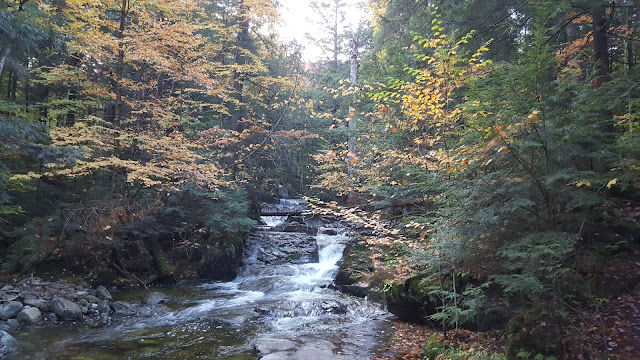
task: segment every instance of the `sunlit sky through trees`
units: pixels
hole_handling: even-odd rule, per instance
[[[314,38],[318,38],[326,36],[318,22],[321,21],[311,7],[312,0],[280,0],[280,12],[282,19],[282,24],[278,30],[283,40],[287,42],[295,40],[304,46],[303,58],[308,61],[315,61],[319,59],[329,57],[329,54],[323,54],[322,50],[309,39],[306,34],[310,35]],[[361,20],[369,20],[365,6],[361,0],[343,0],[347,5],[344,11],[346,16],[345,23],[346,27],[356,29]]]

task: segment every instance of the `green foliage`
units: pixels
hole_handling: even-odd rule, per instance
[[[440,342],[438,342],[436,336],[431,336],[427,344],[422,351],[422,358],[426,360],[436,360],[437,357],[445,352],[445,345]]]
[[[439,342],[437,336],[431,336],[427,344],[423,349],[421,354],[423,360],[505,360],[504,355],[496,354],[490,354],[485,351],[477,351],[473,349],[468,350],[464,350],[446,347],[443,343]],[[550,358],[545,360],[551,360]]]
[[[480,287],[469,287],[460,293],[456,292],[455,285],[451,290],[443,288],[430,291],[429,294],[439,298],[442,305],[438,307],[438,312],[429,316],[430,319],[439,322],[446,328],[448,327],[457,329],[461,326],[480,314],[484,305],[486,298],[484,291],[488,286],[487,283]]]

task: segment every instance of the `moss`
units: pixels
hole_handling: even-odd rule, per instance
[[[302,258],[302,254],[300,253],[292,253],[294,254],[290,254],[287,258],[289,260],[298,260]]]
[[[519,360],[518,353],[523,352],[527,352],[533,354],[541,354],[545,355],[549,354],[549,350],[553,347],[554,334],[538,329],[535,322],[531,320],[525,324],[524,317],[520,315],[511,319],[507,325],[504,332],[507,339],[504,346],[506,358],[510,360]]]

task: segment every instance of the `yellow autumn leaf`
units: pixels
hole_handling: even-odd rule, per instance
[[[607,183],[606,187],[609,189],[611,189],[612,186],[616,184],[617,184],[618,179],[616,178],[615,178],[611,180]]]
[[[591,185],[591,183],[590,182],[586,180],[582,180],[575,183],[576,188],[577,187],[581,187],[583,186],[590,187]]]

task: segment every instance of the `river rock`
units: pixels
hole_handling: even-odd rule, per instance
[[[125,316],[135,315],[137,313],[136,308],[137,307],[133,304],[121,301],[117,301],[112,303],[112,307],[115,314]]]
[[[17,301],[9,301],[9,302],[2,305],[0,305],[0,320],[7,320],[15,317],[19,312],[23,310],[24,307],[22,303]]]
[[[327,300],[322,302],[321,305],[322,310],[326,313],[337,314],[346,314],[348,309],[347,310],[347,305],[341,303],[336,301],[331,301]]]
[[[280,232],[265,232],[260,234],[252,240],[255,246],[258,246],[257,259],[266,264],[284,264],[289,263],[294,264],[317,263],[319,259],[318,245],[314,237],[305,234]]]
[[[91,304],[93,305],[91,306],[96,305],[96,310],[101,314],[107,314],[111,312],[111,307],[107,301],[106,300],[102,300],[95,304]]]
[[[308,226],[304,224],[297,222],[290,222],[292,223],[287,223],[276,226],[274,230],[284,232],[305,233],[311,235],[315,235],[319,232],[317,228]]]
[[[90,295],[85,298],[89,303],[97,303],[101,300],[99,298],[93,295]]]
[[[337,235],[337,229],[333,228],[324,228],[320,230],[321,235],[322,234],[329,235]]]
[[[113,298],[111,294],[104,286],[101,285],[96,288],[97,293],[97,297],[104,300],[111,301],[113,300]]]
[[[45,299],[39,298],[28,298],[24,300],[23,301],[24,305],[29,305],[27,306],[35,307],[41,310],[45,309],[47,305],[47,301]]]
[[[9,359],[13,357],[18,354],[19,350],[19,346],[17,340],[5,331],[0,331],[0,359]]]
[[[27,325],[33,325],[38,324],[42,322],[42,315],[39,309],[35,307],[31,307],[23,310],[17,315],[17,319],[21,322]]]
[[[158,304],[165,303],[169,300],[168,296],[160,292],[151,292],[145,297],[144,304],[152,306],[154,306]]]
[[[71,301],[61,297],[57,296],[52,299],[51,307],[52,311],[59,317],[64,319],[73,320],[78,320],[82,319],[83,315],[81,308],[76,304]]]
[[[46,322],[53,323],[57,323],[58,319],[57,315],[53,313],[50,313],[43,316],[43,320]]]

